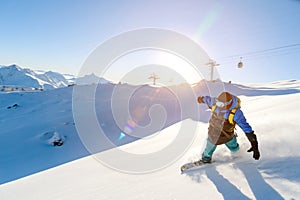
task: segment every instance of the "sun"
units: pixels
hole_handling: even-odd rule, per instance
[[[198,66],[194,66],[185,59],[180,56],[168,51],[157,49],[145,49],[141,50],[135,51],[121,57],[111,64],[108,69],[104,74],[104,77],[117,83],[122,83],[137,84],[141,85],[146,84],[152,84],[152,81],[148,78],[154,73],[159,77],[156,82],[158,86],[170,85],[174,85],[184,83],[192,84],[198,82],[203,79],[203,75],[199,70]]]

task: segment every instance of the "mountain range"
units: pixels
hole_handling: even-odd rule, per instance
[[[21,88],[21,90],[38,89],[46,90],[64,87],[75,84],[86,85],[96,83],[105,84],[110,82],[104,79],[105,78],[100,78],[93,74],[87,75],[86,76],[77,78],[76,76],[68,74],[62,74],[57,72],[49,71],[36,70],[26,69],[19,66],[15,64],[7,66],[0,65],[0,86],[7,88],[10,88],[10,90],[17,90]]]

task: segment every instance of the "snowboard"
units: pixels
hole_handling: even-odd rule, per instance
[[[180,169],[182,173],[183,173],[192,169],[196,169],[197,168],[205,165],[209,165],[213,163],[212,162],[206,163],[208,162],[204,162],[201,160],[198,161],[190,162],[183,165],[182,165]]]

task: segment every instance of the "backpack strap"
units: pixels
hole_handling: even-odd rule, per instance
[[[237,104],[235,108],[231,110],[228,117],[228,121],[232,124],[234,124],[235,123],[233,119],[234,119],[234,116],[238,108],[240,108],[241,104],[241,102],[240,98],[236,97],[237,99]]]
[[[234,116],[237,110],[237,108],[235,108],[231,110],[228,117],[228,120],[230,124],[234,124],[235,123],[233,119],[234,119]]]
[[[217,106],[215,105],[217,104],[214,104],[211,109],[212,113],[213,112],[215,111]]]

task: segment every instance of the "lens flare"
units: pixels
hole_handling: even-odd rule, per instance
[[[220,4],[219,4],[215,6],[209,11],[201,22],[199,27],[197,31],[197,36],[200,36],[207,32],[214,24],[217,20],[219,17],[221,13],[221,8]]]
[[[123,139],[126,135],[127,134],[125,134],[122,132],[121,132],[118,139],[119,139],[119,141]]]

